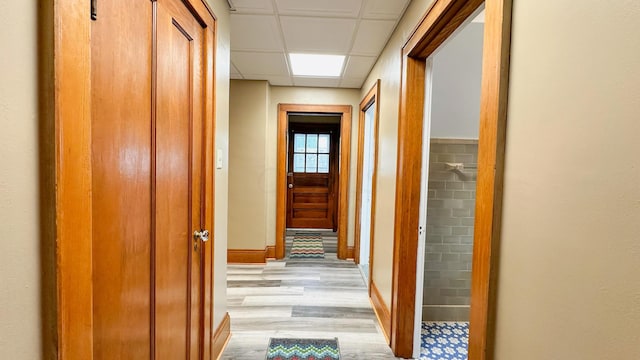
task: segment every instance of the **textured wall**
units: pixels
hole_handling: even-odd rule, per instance
[[[0,219],[0,359],[41,359],[40,262],[40,223],[38,171],[38,127],[37,4],[35,0],[23,1],[0,1],[0,128]]]
[[[265,150],[269,85],[267,81],[232,80],[230,92],[230,112],[229,187],[229,216],[228,220],[229,228],[229,249],[252,249],[259,250],[265,248],[266,236],[266,157]]]
[[[470,302],[471,266],[473,247],[473,234],[478,147],[477,141],[453,139],[432,139],[430,148],[429,181],[425,257],[425,271],[423,297],[423,320],[467,320]],[[445,163],[463,163],[465,167],[461,175],[448,169]]]
[[[640,358],[640,64],[640,1],[561,0],[514,1],[504,197],[498,292],[496,360],[580,359],[587,360]]]
[[[367,78],[361,91],[361,99],[373,85],[377,79],[381,79],[378,148],[376,209],[374,231],[372,280],[380,292],[387,306],[391,305],[393,254],[393,241],[395,205],[396,170],[399,102],[401,71],[401,48],[433,0],[413,0],[409,5],[404,15]]]

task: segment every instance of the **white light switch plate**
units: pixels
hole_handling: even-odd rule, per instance
[[[216,152],[216,168],[218,169],[222,169],[223,167],[223,156],[222,151],[221,149],[217,149]]]

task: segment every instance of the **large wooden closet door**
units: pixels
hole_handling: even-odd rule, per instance
[[[199,359],[201,327],[201,272],[200,242],[194,242],[193,232],[201,229],[202,217],[202,145],[204,110],[204,51],[204,29],[180,0],[158,0],[157,5],[157,74],[155,136],[156,176],[155,189],[156,197],[155,214],[156,218],[155,235],[155,295],[156,359]]]
[[[111,0],[100,2],[98,21],[92,21],[91,57],[92,61],[92,181],[93,227],[93,294],[94,360],[137,359],[149,359],[151,350],[151,214],[151,164],[152,142],[151,121],[152,47],[152,2],[143,0]]]
[[[205,188],[211,191],[213,178],[211,168],[205,166],[205,144],[211,149],[212,124],[206,122],[206,110],[211,121],[211,97],[206,97],[206,84],[212,73],[206,69],[207,59],[211,59],[212,45],[211,28],[207,34],[204,25],[181,0],[110,0],[99,3],[97,20],[92,22],[92,59],[93,287],[94,359],[164,359],[202,359],[205,316],[203,298],[208,298],[204,291],[204,275],[208,274],[209,291],[211,284],[211,254],[207,252],[208,272],[204,270],[203,243],[194,239],[194,231],[202,230],[210,222],[211,214],[205,219]]]

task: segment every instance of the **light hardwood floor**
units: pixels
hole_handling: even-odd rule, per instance
[[[221,359],[233,359],[260,360],[265,358],[267,346],[270,337],[317,338],[338,338],[342,359],[395,359],[382,333],[369,301],[367,290],[359,269],[352,261],[337,260],[331,238],[327,238],[325,259],[287,259],[283,261],[270,261],[265,265],[229,265],[228,270],[228,300],[232,337]]]

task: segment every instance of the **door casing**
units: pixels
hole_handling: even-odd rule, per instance
[[[378,141],[380,102],[379,104],[380,92],[380,79],[378,79],[362,100],[359,107],[358,142],[357,162],[356,185],[355,225],[354,234],[354,259],[356,264],[360,264],[360,243],[361,231],[363,174],[365,123],[365,112],[371,105],[375,107],[373,120],[373,142],[374,154],[371,161],[374,167],[372,178],[371,191],[370,225],[369,238],[370,247],[369,258],[368,291],[371,296],[371,290],[372,274],[374,263],[373,249],[374,239],[376,192],[377,182]]]
[[[351,105],[316,105],[294,104],[278,104],[278,111],[277,169],[276,194],[276,219],[275,252],[276,258],[281,259],[285,257],[285,240],[287,201],[287,157],[288,117],[289,113],[304,113],[337,115],[341,117],[340,123],[339,174],[338,197],[338,212],[337,217],[338,223],[337,240],[338,244],[337,255],[339,259],[353,258],[353,248],[349,249],[347,243],[349,178],[350,162],[351,119],[352,109]]]

